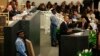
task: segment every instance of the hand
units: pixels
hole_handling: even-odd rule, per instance
[[[67,32],[72,32],[72,29],[68,29]]]

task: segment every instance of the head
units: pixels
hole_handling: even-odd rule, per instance
[[[8,5],[7,7],[7,11],[12,11],[13,9],[11,5]]]
[[[69,22],[69,16],[65,15],[64,16],[64,21]]]
[[[72,1],[71,0],[70,5],[74,5],[74,2]]]
[[[82,22],[86,22],[86,19],[84,18],[83,17]]]
[[[30,1],[26,1],[26,5],[27,9],[30,9],[31,8]]]
[[[44,9],[46,7],[44,3],[42,3],[39,5],[39,9],[40,8]]]
[[[19,31],[18,33],[17,31],[17,36],[23,39],[25,39],[25,35],[24,31]]]
[[[74,11],[74,15],[77,15],[79,13],[76,11]]]
[[[80,1],[77,1],[77,5],[81,5]]]
[[[56,10],[54,8],[52,11],[53,14],[56,14]]]
[[[59,14],[63,15],[63,10],[62,12],[61,10]]]
[[[46,6],[48,10],[49,9],[52,8],[52,3],[49,1]]]
[[[57,2],[53,4],[52,7],[52,8],[56,9],[54,8],[57,8],[58,4]]]
[[[89,14],[93,14],[93,11],[91,10],[90,9]]]
[[[33,3],[30,5],[35,6],[35,2],[31,2]]]
[[[63,1],[61,5],[63,6],[66,5],[66,1]]]

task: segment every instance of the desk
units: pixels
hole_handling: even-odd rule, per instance
[[[88,47],[88,38],[89,30],[88,32],[87,30],[83,32],[82,35],[73,35],[75,34],[67,35],[61,35],[59,42],[59,56],[77,56],[77,52],[83,50],[83,49],[87,49]]]

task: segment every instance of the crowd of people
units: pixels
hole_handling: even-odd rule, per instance
[[[49,1],[46,6],[44,3],[41,3],[37,8],[37,10],[44,11],[51,11],[52,13],[51,17],[50,18],[51,23],[50,27],[51,39],[51,46],[57,46],[58,42],[57,41],[57,37],[56,39],[57,35],[57,31],[59,31],[60,35],[65,34],[71,34],[73,32],[73,28],[80,28],[86,30],[92,30],[97,31],[98,29],[97,25],[98,25],[100,18],[100,13],[97,8],[96,10],[94,7],[94,9],[90,6],[86,5],[88,6],[84,6],[84,4],[83,4],[78,1],[77,1],[76,5],[73,1],[68,4],[66,4],[66,1],[64,1],[60,4],[62,5],[58,5],[58,3],[57,2],[53,4]]]
[[[9,13],[9,18],[10,16],[9,20],[12,20],[13,16],[17,15],[18,14],[24,13],[24,11],[25,11],[29,12],[31,9],[35,7],[35,3],[33,2],[31,3],[30,1],[26,1],[26,4],[24,6],[23,4],[19,5],[18,6],[18,2],[13,0],[9,2],[8,3],[6,7],[0,7],[0,12],[3,13],[1,12],[6,13],[10,12]],[[21,8],[20,9],[20,7],[21,7]]]
[[[37,6],[35,4],[35,2],[26,1],[26,5],[20,10],[18,8],[18,2],[16,1],[12,1],[10,2],[9,2],[6,8],[1,12],[9,12],[10,16],[10,20],[12,20],[12,17],[16,15],[17,14],[23,13],[24,11],[25,10],[30,11],[30,9],[34,7],[38,8],[37,9],[37,10],[44,11],[51,11],[52,13],[51,17],[50,18],[51,23],[50,27],[51,37],[51,46],[57,46],[58,42],[57,41],[56,34],[57,36],[57,30],[59,30],[60,35],[63,34],[69,34],[74,30],[71,28],[79,28],[87,30],[92,30],[96,31],[100,29],[97,27],[100,19],[100,12],[99,10],[92,7],[88,5],[86,5],[78,1],[77,1],[76,5],[72,0],[69,4],[66,4],[66,1],[64,1],[59,5],[56,1],[53,5],[50,1],[46,4],[45,3],[41,3],[39,6],[35,7]]]

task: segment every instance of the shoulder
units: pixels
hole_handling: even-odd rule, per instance
[[[22,39],[18,38],[16,39],[16,43],[22,42]]]
[[[60,23],[63,24],[65,24],[65,22]]]
[[[56,16],[52,15],[51,14],[51,18],[54,18]]]
[[[62,22],[61,25],[65,25],[65,22]]]

